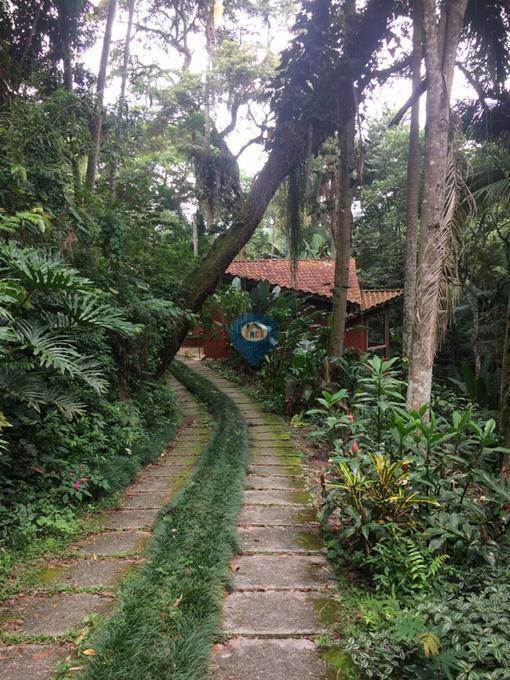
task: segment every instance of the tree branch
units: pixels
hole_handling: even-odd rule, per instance
[[[231,119],[229,123],[219,134],[222,137],[224,137],[231,133],[235,128],[237,123],[237,119],[238,113],[240,106],[240,102],[234,101],[231,108]]]
[[[477,94],[481,105],[486,113],[489,109],[486,100],[486,95],[481,85],[467,68],[460,62],[456,61],[455,65],[463,74],[468,82],[473,88]]]
[[[405,103],[394,116],[390,121],[389,126],[395,126],[399,124],[407,111],[422,95],[426,91],[427,87],[426,79],[423,79]]]
[[[248,147],[256,143],[263,143],[264,139],[263,135],[262,133],[257,136],[249,140],[243,145],[235,156],[236,160],[241,156]]]

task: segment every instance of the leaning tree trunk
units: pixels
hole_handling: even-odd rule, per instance
[[[449,104],[455,61],[467,0],[450,0],[443,6],[441,17],[437,20],[437,0],[423,0],[423,15],[427,92],[424,171],[421,207],[421,222],[422,228],[416,291],[416,300],[407,400],[409,408],[418,409],[422,405],[430,402],[433,366],[438,337],[438,315],[440,311],[440,292],[443,281],[445,249],[442,245],[444,241],[443,224],[445,197],[445,185],[448,155],[448,136],[450,116]]]
[[[91,136],[91,146],[88,159],[86,178],[86,183],[89,190],[93,191],[95,187],[103,116],[103,106],[107,69],[112,36],[112,31],[116,8],[116,0],[109,0],[107,12],[107,16],[97,83],[95,103],[92,123]]]
[[[332,324],[330,350],[332,356],[339,356],[343,353],[346,322],[349,279],[349,268],[353,220],[352,215],[352,202],[353,196],[351,183],[352,173],[354,169],[354,151],[355,119],[353,115],[340,133],[339,146],[339,156],[337,178],[335,234],[335,267],[332,306]]]
[[[410,357],[412,345],[412,333],[416,293],[417,247],[419,223],[420,164],[419,119],[420,101],[418,97],[413,103],[411,110],[411,114],[408,153],[407,178],[406,219],[406,241],[404,287],[403,341],[403,356]],[[416,1],[414,10],[413,25],[413,47],[412,86],[413,92],[417,91],[420,85],[421,77],[421,63],[423,48],[422,25],[422,12],[420,3]]]
[[[221,276],[232,261],[248,241],[259,224],[270,201],[283,180],[312,153],[316,153],[326,138],[334,132],[332,121],[317,119],[279,121],[274,131],[269,158],[255,179],[248,194],[242,197],[233,209],[231,226],[215,240],[188,286],[189,293],[184,301],[185,308],[198,313],[209,294],[213,292]],[[379,47],[394,5],[387,0],[369,0],[365,13],[358,23],[352,40],[358,47],[357,59],[352,65],[351,77],[353,81],[366,74],[374,51]],[[172,329],[167,338],[165,346],[160,355],[155,377],[162,377],[185,337],[190,324],[183,320],[177,328]],[[352,108],[346,107],[340,114],[339,126],[343,127],[352,116]],[[324,75],[329,84],[331,73]]]

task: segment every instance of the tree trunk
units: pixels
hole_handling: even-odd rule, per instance
[[[347,310],[347,303],[349,280],[349,268],[352,233],[352,173],[355,168],[354,141],[355,135],[355,122],[358,108],[354,93],[354,81],[352,75],[352,55],[355,54],[352,27],[356,12],[356,0],[343,0],[342,30],[346,64],[342,80],[342,85],[339,89],[337,105],[339,122],[338,133],[339,151],[336,178],[336,188],[334,238],[335,266],[332,305],[332,325],[330,341],[330,355],[339,357],[343,352]],[[348,120],[342,125],[342,112],[345,117],[345,109],[348,113]],[[344,112],[340,109],[344,106]]]
[[[207,61],[206,68],[204,92],[204,118],[205,132],[204,139],[205,157],[207,165],[207,169],[205,174],[206,182],[211,182],[211,134],[212,130],[211,111],[213,103],[212,69],[213,65],[215,44],[215,19],[214,12],[215,4],[214,0],[209,0],[206,6],[206,17],[205,28]],[[216,184],[216,180],[214,177],[212,186],[205,186],[205,208],[206,222],[208,231],[212,231],[214,224],[214,215]]]
[[[47,3],[45,2],[42,7],[38,6],[35,10],[33,19],[28,36],[27,37],[19,63],[19,84],[22,82],[24,65],[30,51],[31,46],[37,30],[41,14],[46,12]]]
[[[184,302],[187,309],[198,312],[209,294],[213,292],[221,276],[234,258],[249,240],[261,220],[268,205],[280,185],[290,172],[312,153],[316,153],[326,138],[335,132],[331,122],[322,117],[303,120],[278,120],[272,139],[270,156],[255,179],[248,194],[242,197],[234,208],[230,227],[216,239],[190,282],[188,295]],[[369,0],[364,13],[353,32],[352,41],[357,47],[357,59],[352,63],[351,80],[355,81],[366,73],[374,51],[378,48],[385,33],[393,5],[386,0]],[[188,324],[184,321],[168,335],[165,347],[160,354],[160,362],[154,377],[162,377],[180,346],[188,330]],[[338,126],[343,127],[352,116],[351,106],[340,111]],[[327,82],[331,81],[331,73],[326,73]],[[346,95],[352,97],[352,89]]]
[[[278,188],[293,168],[297,167],[307,156],[309,152],[308,136],[310,129],[308,125],[290,122],[281,126],[268,160],[256,178],[249,193],[242,201],[234,217],[231,227],[216,239],[189,285],[189,294],[185,304],[190,311],[198,312],[209,294],[213,292],[222,274],[248,241],[260,222],[269,203]],[[182,322],[169,337],[166,345],[160,355],[160,364],[156,373],[156,377],[163,375],[181,344],[189,327],[188,323]],[[332,128],[321,128],[313,131],[312,148],[315,152],[327,136],[332,133]]]
[[[57,8],[59,21],[61,45],[60,44],[63,72],[63,81],[64,89],[68,92],[73,92],[73,65],[70,33],[71,21],[77,17],[70,14],[77,9],[72,9],[67,1],[58,2]],[[73,176],[74,199],[78,202],[81,191],[81,183],[82,181],[79,164],[79,158],[76,154],[72,154],[71,164]]]
[[[95,103],[91,133],[91,148],[89,153],[86,176],[86,183],[89,190],[94,191],[96,179],[103,115],[103,107],[104,93],[106,82],[107,69],[111,44],[113,24],[116,10],[116,0],[109,0],[107,11],[107,16],[97,83]]]
[[[352,215],[352,188],[351,184],[352,174],[355,166],[354,156],[355,119],[353,115],[340,132],[338,169],[336,187],[335,254],[335,265],[332,307],[332,327],[330,347],[331,356],[340,356],[343,352],[347,310],[347,303],[349,279],[349,268],[353,220]]]
[[[501,375],[500,402],[500,428],[504,446],[510,449],[510,288],[509,286],[506,316],[506,325],[502,359]],[[501,472],[502,476],[506,478],[510,478],[510,454],[504,454]]]
[[[403,351],[403,356],[410,357],[412,344],[412,336],[416,291],[417,247],[419,223],[420,162],[419,121],[420,100],[416,99],[411,108],[407,174],[406,239],[404,286]],[[421,80],[421,62],[423,49],[422,44],[422,10],[419,2],[416,2],[414,11],[413,24],[413,46],[412,85],[413,93],[418,87]]]
[[[62,54],[63,80],[64,88],[69,92],[73,92],[73,70],[71,49],[69,31],[69,22],[70,18],[66,11],[60,17],[62,40]]]
[[[136,0],[129,0],[128,7],[128,18],[125,38],[123,50],[123,56],[121,76],[121,86],[119,98],[116,124],[115,131],[115,151],[120,158],[121,150],[123,123],[126,101],[126,95],[129,67],[130,50],[133,22]],[[114,198],[116,194],[116,176],[119,159],[114,157],[112,163],[110,179],[110,189]]]
[[[450,0],[444,4],[438,24],[436,0],[423,0],[423,15],[427,92],[424,171],[421,207],[421,239],[417,277],[415,310],[407,401],[410,409],[418,409],[422,405],[430,402],[434,358],[437,347],[438,329],[439,295],[442,278],[445,250],[441,245],[443,211],[445,195],[445,182],[448,154],[448,136],[450,115],[449,104],[455,61],[467,0]]]

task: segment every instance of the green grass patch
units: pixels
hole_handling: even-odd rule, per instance
[[[248,450],[246,427],[238,409],[231,399],[216,389],[211,383],[177,362],[172,370],[179,379],[208,406],[216,421],[212,436],[198,462],[195,472],[162,514],[148,551],[147,560],[136,576],[122,588],[119,607],[113,616],[98,632],[90,643],[97,654],[90,658],[84,677],[95,680],[161,680],[168,677],[174,680],[202,680],[206,677],[210,651],[218,631],[224,587],[228,585],[228,564],[237,547],[235,524],[241,505]]]

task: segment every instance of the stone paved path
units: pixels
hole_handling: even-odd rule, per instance
[[[327,667],[318,654],[314,638],[325,631],[320,612],[328,605],[328,591],[333,588],[333,578],[322,549],[310,496],[306,490],[305,468],[290,439],[283,420],[263,413],[241,390],[196,360],[190,360],[186,363],[235,400],[248,424],[251,448],[244,503],[238,530],[242,553],[232,564],[234,589],[225,599],[223,615],[224,642],[215,646],[211,672],[214,680],[305,680],[331,677]]]
[[[153,464],[144,469],[135,483],[127,489],[118,509],[105,514],[104,531],[88,537],[71,548],[68,559],[51,561],[44,571],[44,578],[38,587],[20,594],[0,607],[0,632],[4,641],[0,646],[0,680],[46,680],[51,678],[59,662],[72,658],[74,649],[72,642],[83,628],[87,617],[90,613],[105,614],[115,606],[115,589],[123,575],[143,558],[144,547],[150,536],[150,530],[158,514],[192,471],[193,465],[209,436],[208,420],[189,392],[173,378],[171,385],[175,391],[184,416],[184,422],[173,445]]]

